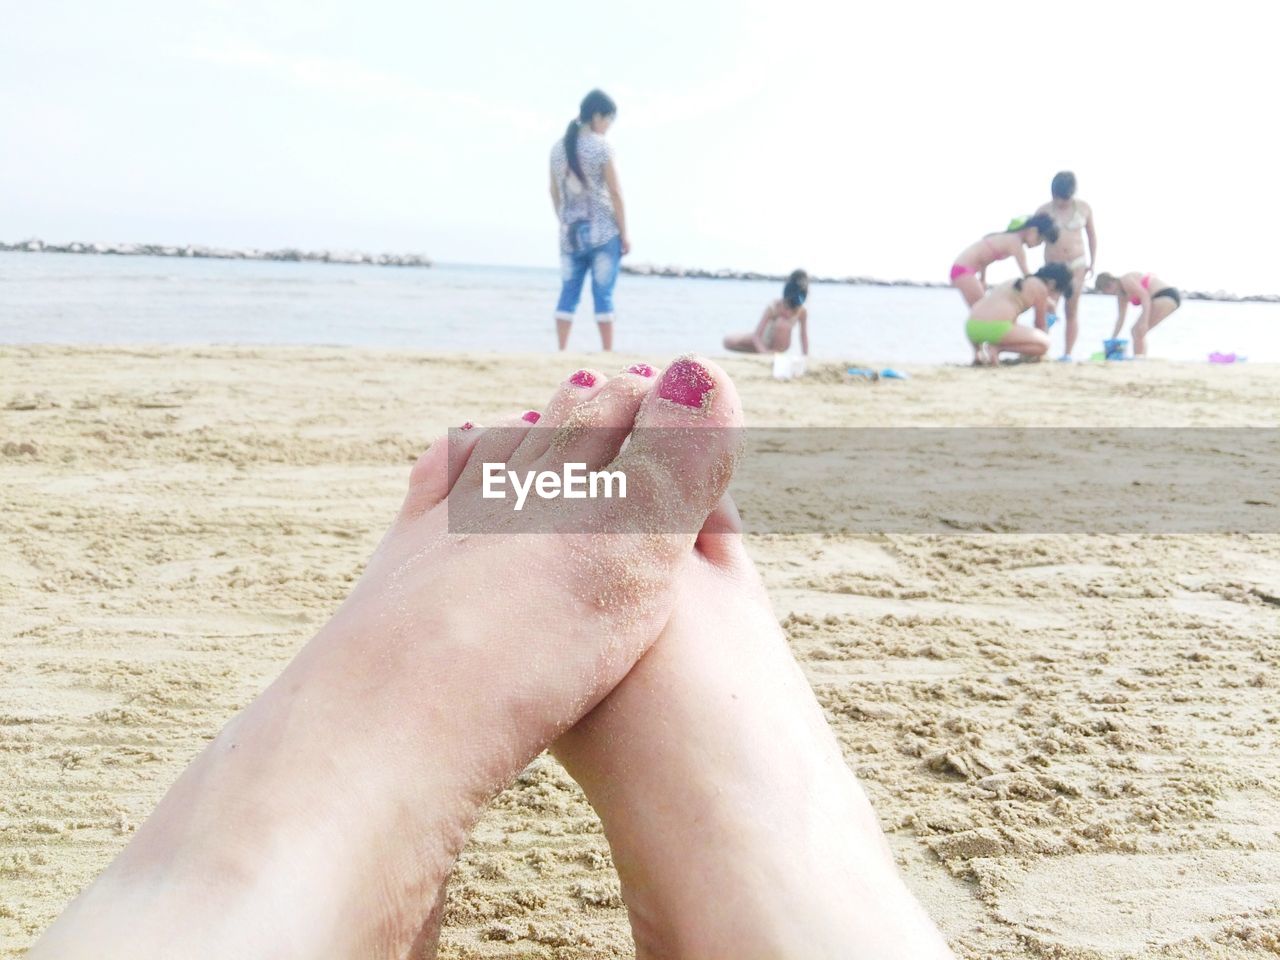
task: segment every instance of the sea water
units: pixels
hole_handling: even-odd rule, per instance
[[[556,269],[441,264],[427,269],[305,263],[0,252],[0,343],[148,344],[321,344],[411,348],[426,351],[525,352],[555,349],[553,311],[560,283]],[[811,351],[815,358],[875,364],[968,363],[972,354],[962,332],[967,310],[955,289],[813,284],[808,301]],[[724,334],[753,329],[766,305],[781,294],[780,282],[641,277],[623,275],[616,290],[615,349],[659,358],[686,351],[721,354]],[[1204,361],[1211,352],[1235,353],[1256,361],[1280,361],[1280,305],[1184,301],[1183,307],[1150,336],[1149,354],[1171,360]],[[1115,319],[1115,297],[1083,297],[1077,360],[1101,350]],[[587,351],[600,347],[586,289],[569,348]],[[1053,329],[1054,356],[1062,351],[1062,323]],[[1138,311],[1131,307],[1124,337]]]

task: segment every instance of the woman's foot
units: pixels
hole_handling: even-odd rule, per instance
[[[736,513],[727,498],[709,520],[680,579],[678,604],[662,636],[610,696],[558,742],[553,750],[583,787],[605,826],[629,912],[639,960],[863,959],[940,960],[953,957],[941,935],[901,880],[873,811],[848,767],[806,680],[793,659],[740,537]]]
[[[515,416],[499,430],[463,429],[431,447],[414,468],[407,500],[348,600],[270,687],[228,725],[182,775],[121,855],[66,911],[31,952],[32,958],[266,958],[403,957],[430,920],[451,865],[478,810],[541,750],[604,697],[651,644],[667,620],[693,544],[695,531],[723,494],[732,466],[741,411],[732,383],[715,365],[681,358],[659,376],[642,365],[611,379],[583,370],[560,385],[539,424],[558,430],[529,430],[534,415]],[[627,473],[627,500],[585,501],[568,533],[459,535],[450,528],[450,504],[473,519],[478,508],[511,509],[479,498],[483,462],[504,462],[513,469],[558,471],[570,461]],[[563,503],[528,497],[524,516],[563,515]],[[638,518],[644,533],[595,532]]]

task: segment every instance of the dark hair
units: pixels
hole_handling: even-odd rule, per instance
[[[785,283],[783,293],[783,300],[793,309],[799,308],[804,302],[807,297],[809,286],[809,278],[806,272],[800,268],[791,273]]]
[[[1035,272],[1034,276],[1046,282],[1052,281],[1057,289],[1065,298],[1070,299],[1073,292],[1073,273],[1065,263],[1047,263]]]
[[[1046,243],[1052,244],[1056,243],[1059,237],[1059,231],[1052,218],[1046,213],[1038,213],[1020,222],[1015,221],[1016,226],[1012,224],[1006,232],[1017,232],[1029,228],[1035,228]]]
[[[1074,196],[1077,185],[1075,174],[1070,171],[1063,171],[1056,174],[1051,183],[1051,190],[1052,196],[1058,199],[1070,199]]]
[[[585,123],[589,124],[598,115],[612,117],[616,115],[617,109],[615,102],[600,89],[592,89],[581,102],[578,116],[569,123],[564,136],[564,144],[567,164],[570,170],[585,184],[585,178],[577,153],[577,141],[581,125]]]

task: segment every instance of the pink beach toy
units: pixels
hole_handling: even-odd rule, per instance
[[[1248,358],[1232,353],[1225,353],[1215,352],[1208,355],[1208,362],[1215,364],[1230,364],[1240,362],[1245,362]]]

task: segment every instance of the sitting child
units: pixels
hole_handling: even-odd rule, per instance
[[[792,328],[799,324],[801,351],[806,357],[809,352],[807,329],[807,311],[804,306],[808,294],[809,280],[806,271],[797,269],[789,276],[784,287],[782,298],[773,302],[767,307],[753,332],[727,336],[724,341],[725,348],[732,351],[751,353],[779,353],[787,351],[790,345]]]

